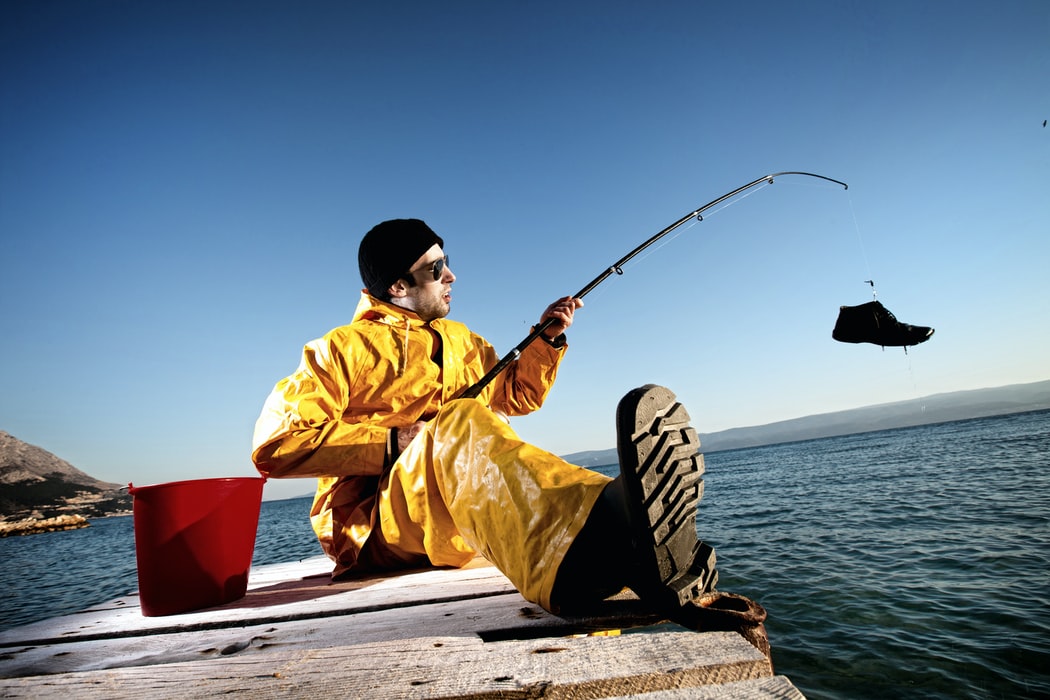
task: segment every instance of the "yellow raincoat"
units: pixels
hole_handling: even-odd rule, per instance
[[[255,427],[252,458],[260,473],[270,478],[315,477],[319,480],[310,519],[324,551],[335,561],[334,577],[357,568],[392,568],[424,565],[463,566],[479,552],[501,569],[526,598],[550,609],[550,594],[559,565],[609,478],[576,466],[520,440],[501,415],[523,415],[540,408],[554,381],[564,350],[537,340],[475,399],[453,400],[456,395],[482,377],[500,359],[491,345],[460,323],[442,318],[426,323],[411,312],[363,293],[352,322],[306,345],[298,370],[275,386]],[[428,424],[392,465],[390,458],[391,429],[407,427],[420,419]]]

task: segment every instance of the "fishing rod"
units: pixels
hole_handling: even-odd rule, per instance
[[[715,206],[762,183],[772,184],[775,178],[786,175],[797,175],[817,178],[838,184],[848,190],[848,184],[825,176],[806,172],[786,171],[766,175],[721,196],[684,216],[672,224],[651,237],[606,269],[571,298],[581,299],[613,274],[623,275],[622,266],[654,243],[692,219],[703,221],[702,213]],[[534,328],[532,332],[508,353],[484,376],[461,394],[461,398],[476,398],[488,384],[521,355],[525,348],[538,338],[555,320],[552,316]]]

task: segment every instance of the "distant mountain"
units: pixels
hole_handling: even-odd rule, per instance
[[[1050,409],[1050,380],[1034,383],[939,394],[917,399],[792,419],[759,426],[737,428],[700,435],[703,452],[712,452],[868,432],[880,430],[1031,411]],[[603,450],[580,452],[563,456],[567,460],[580,466],[593,467],[614,464],[618,461],[615,448]]]
[[[0,430],[0,518],[48,518],[66,514],[75,514],[91,517],[131,511],[131,496],[120,491],[122,485],[100,481],[77,469],[67,462],[39,447],[24,442]]]

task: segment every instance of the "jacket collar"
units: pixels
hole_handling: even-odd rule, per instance
[[[370,295],[366,291],[362,291],[361,296],[353,317],[353,321],[367,320],[403,328],[408,327],[421,327],[430,325],[421,319],[413,312],[390,303],[382,301]]]

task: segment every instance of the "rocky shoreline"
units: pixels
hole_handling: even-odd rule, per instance
[[[15,521],[0,521],[0,537],[16,536],[77,529],[90,526],[87,518],[77,514],[66,514],[48,518],[27,518]]]

